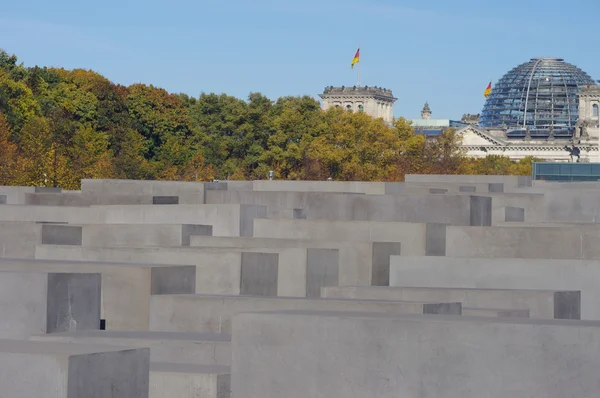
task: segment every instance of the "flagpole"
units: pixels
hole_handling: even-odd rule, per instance
[[[358,70],[358,86],[360,89],[360,70],[361,64],[360,59],[360,55],[359,53]],[[359,52],[360,50],[360,43],[359,45]]]

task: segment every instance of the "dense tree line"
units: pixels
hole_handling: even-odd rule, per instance
[[[173,94],[151,85],[135,84],[128,87],[115,84],[94,71],[39,67],[24,67],[16,57],[0,49],[0,185],[60,186],[66,189],[78,189],[81,178],[163,179],[197,181],[217,179],[265,179],[269,170],[273,170],[277,179],[312,179],[401,181],[405,173],[527,174],[531,172],[531,158],[516,164],[502,157],[490,157],[478,161],[466,159],[460,149],[459,138],[450,130],[432,140],[414,134],[409,122],[399,117],[392,126],[361,113],[351,113],[339,109],[321,110],[319,102],[310,97],[283,97],[273,101],[259,93],[252,93],[244,100],[223,94],[201,94],[197,99],[184,94]]]

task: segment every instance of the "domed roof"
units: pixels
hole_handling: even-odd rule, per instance
[[[595,85],[594,80],[586,73],[574,65],[565,62],[560,58],[541,57],[533,59],[514,68],[504,75],[493,87],[490,95],[486,100],[480,121],[480,125],[513,128],[549,129],[550,126],[562,128],[572,128],[577,123],[578,115],[578,103],[577,94],[582,85]]]

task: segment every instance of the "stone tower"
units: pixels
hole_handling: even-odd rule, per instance
[[[336,87],[330,86],[325,88],[324,92],[319,95],[323,101],[322,109],[326,110],[331,107],[342,107],[347,110],[351,110],[355,112],[364,112],[375,118],[383,118],[385,122],[391,124],[393,121],[393,105],[397,98],[393,97],[391,90],[377,87],[356,87]]]
[[[423,120],[429,120],[431,117],[432,112],[431,111],[427,102],[426,102],[421,112],[421,116]]]
[[[598,141],[600,134],[600,86],[596,85],[587,85],[582,87],[578,94],[579,104],[579,108],[578,121],[575,130],[574,138],[583,141]]]

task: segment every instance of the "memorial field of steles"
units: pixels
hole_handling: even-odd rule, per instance
[[[0,187],[0,398],[365,398],[596,397],[600,389],[600,244],[600,183],[550,183],[517,176],[407,175],[403,183],[322,181],[226,181],[210,183],[118,180],[83,180],[80,192],[40,187]]]

